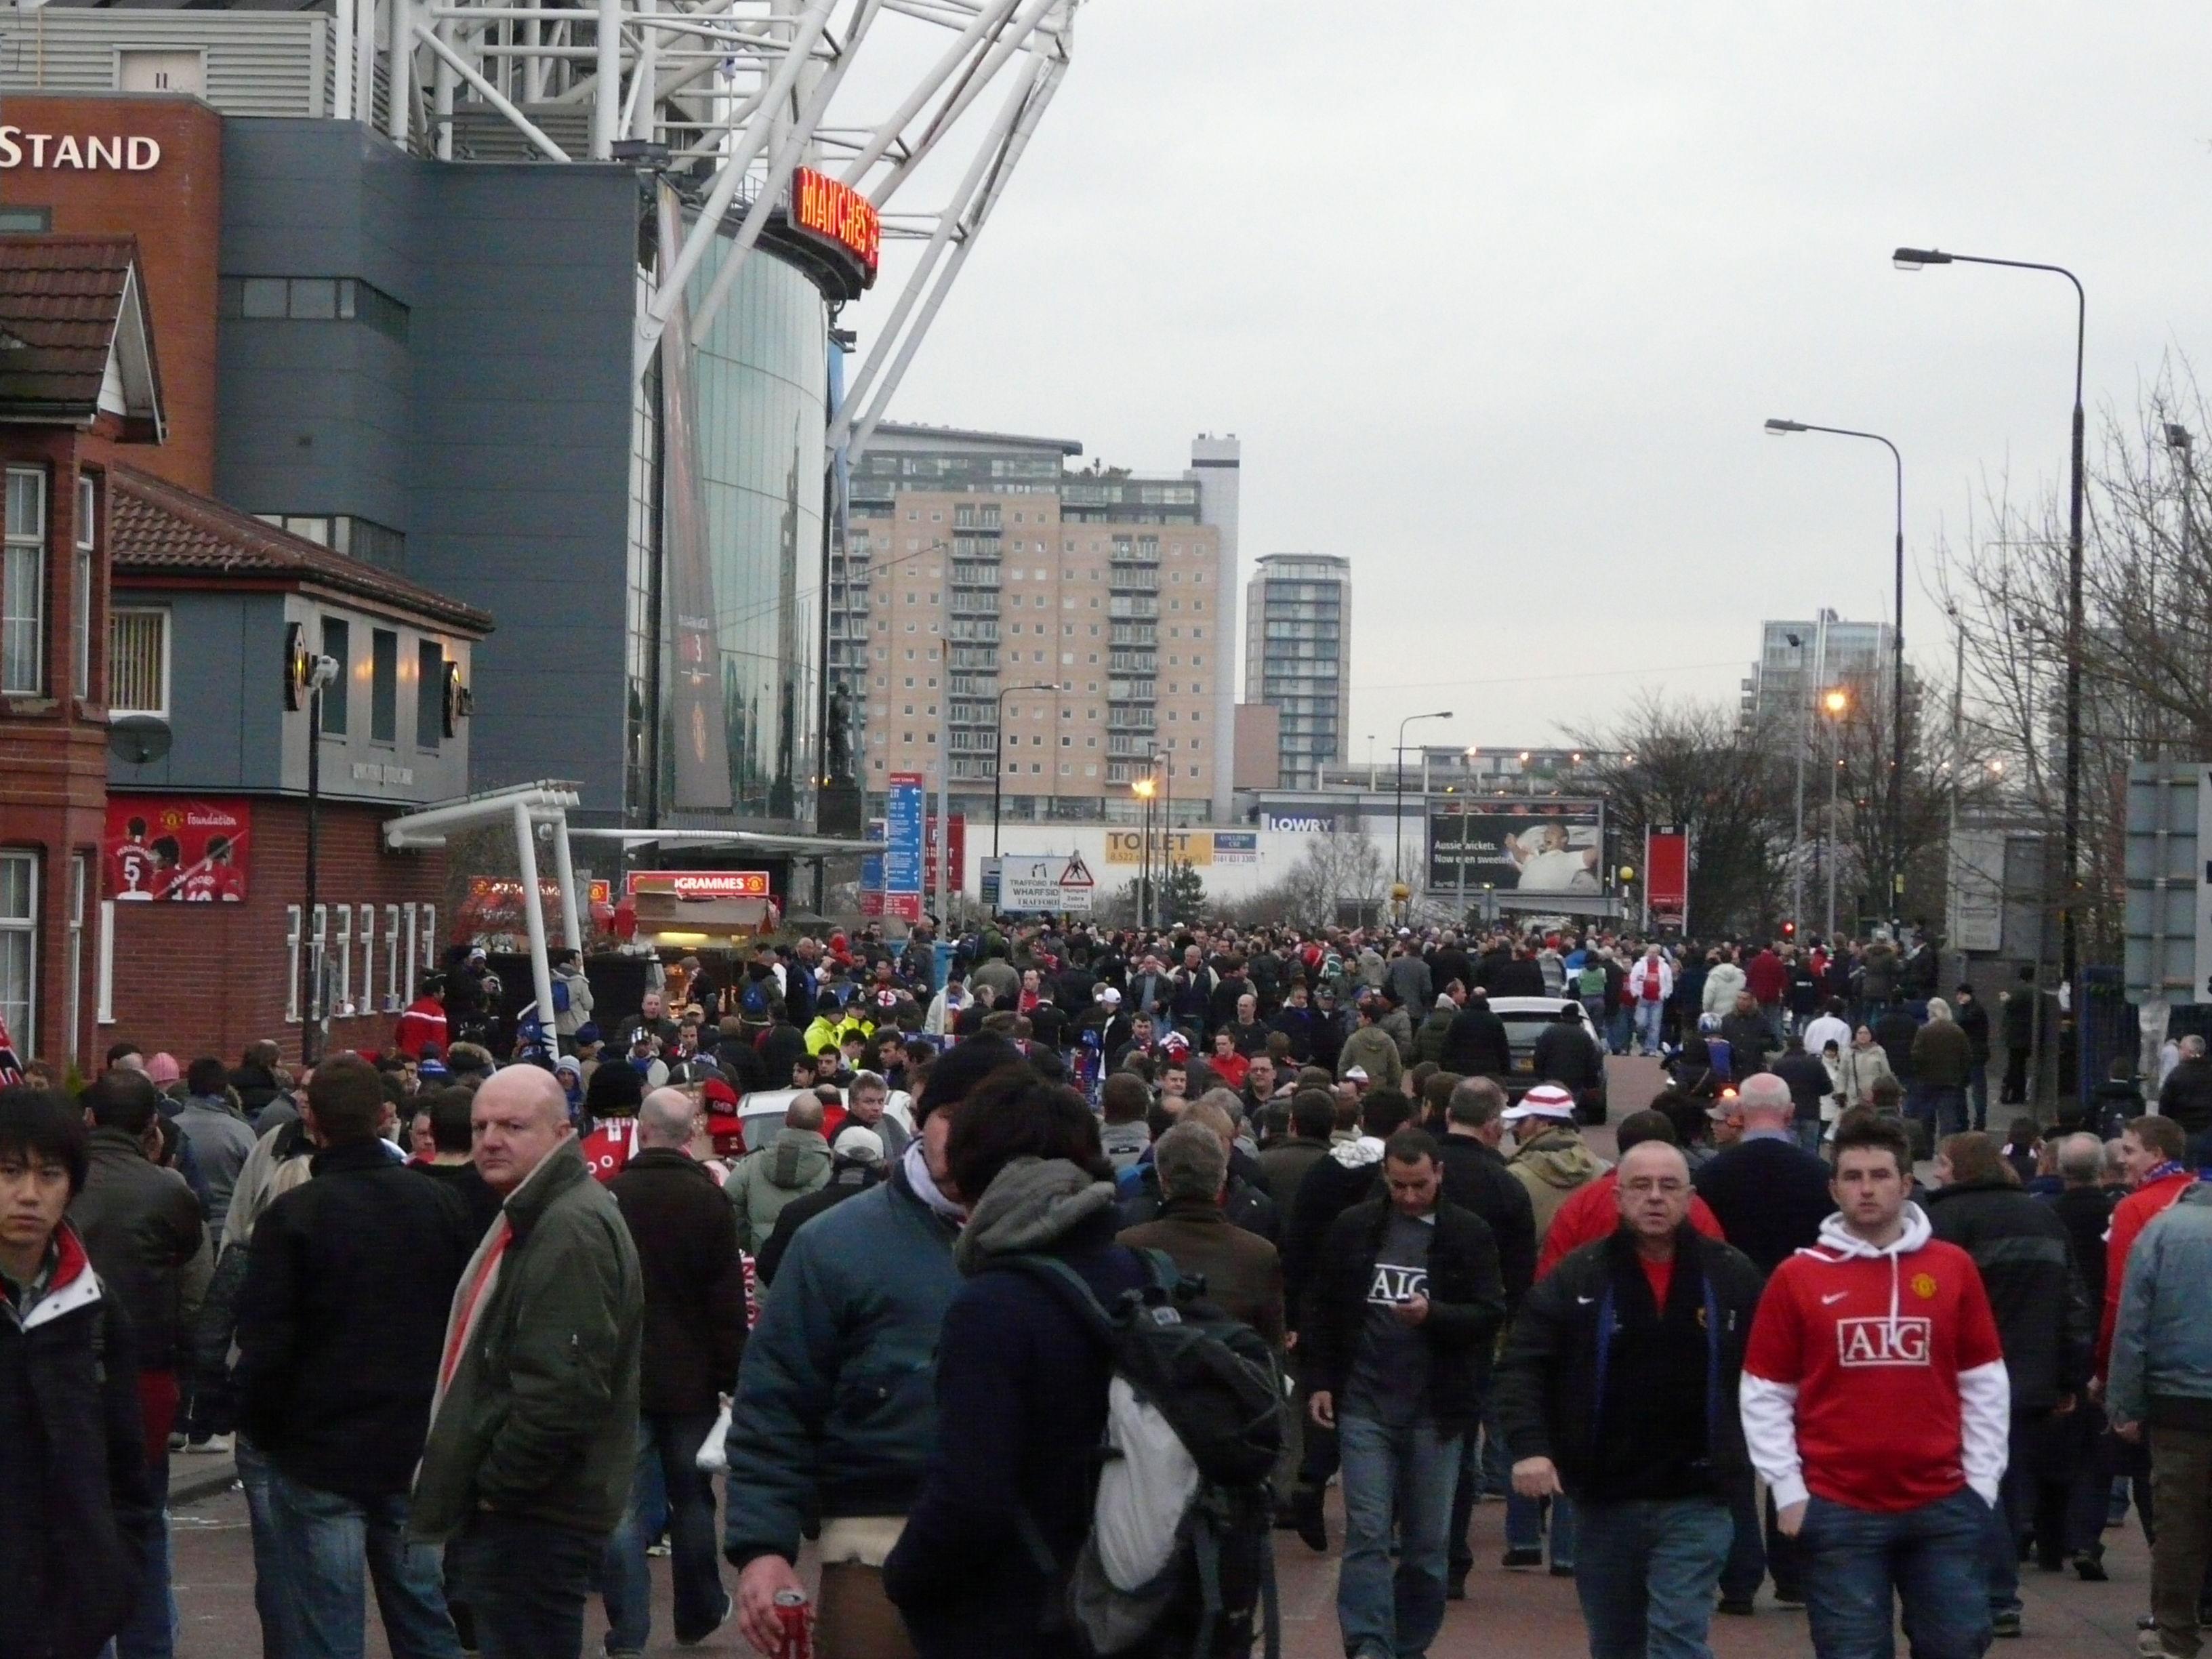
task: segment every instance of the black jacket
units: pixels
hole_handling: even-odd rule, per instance
[[[1430,1395],[1426,1410],[1440,1437],[1455,1437],[1479,1421],[1488,1352],[1506,1311],[1497,1245],[1489,1226],[1475,1213],[1443,1200],[1437,1207],[1428,1264],[1430,1314],[1419,1327],[1430,1345]],[[1335,1394],[1340,1405],[1367,1314],[1369,1290],[1393,1207],[1387,1198],[1377,1198],[1345,1212],[1329,1229],[1312,1290],[1306,1379],[1311,1390]]]
[[[772,1281],[799,1227],[845,1199],[855,1196],[884,1179],[885,1167],[884,1162],[866,1163],[833,1158],[832,1174],[827,1186],[793,1200],[780,1210],[769,1237],[755,1257],[755,1271],[763,1286]],[[648,1326],[648,1359],[651,1343]]]
[[[1513,1460],[1542,1456],[1552,1460],[1571,1494],[1579,1495],[1612,1472],[1595,1468],[1605,1401],[1600,1397],[1601,1381],[1629,1420],[1614,1419],[1614,1434],[1637,1426],[1640,1403],[1624,1378],[1615,1393],[1615,1343],[1658,1316],[1631,1239],[1619,1231],[1570,1253],[1536,1284],[1516,1316],[1492,1389],[1498,1419]],[[1678,1236],[1673,1310],[1695,1321],[1690,1344],[1703,1339],[1705,1376],[1718,1380],[1718,1396],[1704,1399],[1711,1491],[1723,1493],[1750,1474],[1737,1399],[1743,1352],[1764,1279],[1744,1254],[1685,1225]],[[1702,1280],[1709,1306],[1687,1302],[1693,1279]],[[1671,1421],[1643,1425],[1656,1436],[1674,1425]],[[1698,1367],[1685,1365],[1683,1382],[1694,1384]],[[1607,1334],[1607,1353],[1600,1353],[1601,1331]]]
[[[1824,1161],[1790,1141],[1762,1135],[1723,1149],[1694,1172],[1694,1188],[1717,1219],[1728,1241],[1752,1261],[1764,1275],[1796,1250],[1815,1243],[1822,1220],[1836,1208],[1829,1193],[1828,1169]]]
[[[1540,1080],[1556,1083],[1575,1092],[1596,1086],[1603,1077],[1603,1062],[1595,1043],[1577,1022],[1555,1021],[1540,1032],[1534,1042],[1533,1057],[1535,1074]]]
[[[2212,1127],[2212,1058],[2184,1058],[2176,1066],[2159,1091],[2159,1113],[2174,1119],[2192,1139]]]
[[[2062,1395],[2078,1393],[2089,1378],[2095,1326],[2064,1224],[2051,1206],[2000,1178],[1945,1187],[1930,1194],[1923,1204],[1936,1237],[1968,1250],[1980,1273],[1994,1315],[2010,1382],[2012,1409],[2015,1413],[2051,1410]]]
[[[734,1212],[714,1176],[684,1152],[653,1146],[635,1153],[609,1184],[637,1252],[644,1289],[645,1313],[640,1370],[641,1411],[672,1415],[714,1413],[719,1395],[734,1391],[744,1334],[744,1297]]]
[[[1302,1182],[1278,1243],[1284,1269],[1286,1322],[1292,1331],[1304,1330],[1309,1289],[1319,1267],[1329,1231],[1346,1211],[1364,1201],[1380,1178],[1381,1159],[1349,1166],[1336,1155],[1338,1148],[1333,1146],[1328,1154],[1315,1163]]]
[[[1528,1188],[1510,1172],[1505,1158],[1484,1142],[1468,1135],[1446,1133],[1437,1138],[1442,1157],[1443,1196],[1447,1200],[1478,1215],[1489,1225],[1496,1241],[1501,1279],[1509,1309],[1516,1306],[1533,1281],[1537,1252],[1533,1208]]]
[[[1738,1082],[1767,1069],[1770,1055],[1778,1046],[1772,1030],[1761,1013],[1745,1014],[1731,1012],[1721,1022],[1718,1035],[1729,1043],[1731,1079]]]
[[[173,1371],[188,1363],[182,1351],[213,1269],[199,1201],[179,1176],[146,1159],[136,1139],[119,1129],[94,1128],[89,1135],[90,1170],[86,1184],[72,1200],[67,1214],[100,1276],[129,1314],[138,1366],[149,1372]]]
[[[236,1330],[240,1425],[258,1449],[301,1484],[361,1500],[407,1492],[422,1453],[453,1293],[478,1241],[457,1191],[398,1163],[381,1140],[327,1146],[314,1155],[313,1179],[275,1199],[254,1225]]]
[[[2098,1185],[2083,1187],[2069,1186],[2045,1200],[2068,1230],[2075,1261],[2092,1312],[2102,1309],[2106,1297],[2107,1266],[2106,1240],[2113,1212],[2123,1192],[2119,1189]]]
[[[456,1164],[411,1164],[417,1171],[449,1188],[461,1199],[475,1239],[478,1241],[498,1216],[502,1204],[499,1194],[483,1176],[471,1161]]]
[[[65,1229],[57,1235],[55,1263],[46,1295],[25,1317],[5,1295],[0,1295],[0,1659],[91,1659],[123,1625],[140,1589],[140,1540],[155,1518],[147,1488],[147,1449],[128,1314],[88,1265],[82,1244]]]
[[[1954,1018],[1968,1036],[1972,1063],[1978,1066],[1986,1065],[1991,1056],[1991,1031],[1990,1018],[1986,1008],[1978,1000],[1961,1001],[1954,1008]]]
[[[1463,1076],[1502,1076],[1512,1070],[1510,1047],[1504,1023],[1480,998],[1471,998],[1455,1019],[1446,1038],[1440,1068]]]
[[[1789,1085],[1796,1122],[1820,1122],[1822,1098],[1832,1092],[1833,1087],[1824,1062],[1817,1056],[1801,1052],[1786,1053],[1772,1064],[1771,1072]]]
[[[1901,1085],[1910,1085],[1917,1077],[1912,1060],[1912,1045],[1920,1026],[1902,1006],[1893,1006],[1873,1024],[1872,1031],[1876,1042],[1884,1050],[1893,1072]]]

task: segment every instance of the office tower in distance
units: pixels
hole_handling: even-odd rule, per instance
[[[1245,702],[1273,705],[1279,715],[1279,778],[1283,787],[1316,787],[1321,767],[1341,759],[1348,715],[1348,639],[1352,593],[1349,561],[1344,557],[1311,554],[1274,554],[1261,558],[1246,588]]]
[[[994,784],[1005,820],[1091,821],[1125,815],[1136,778],[1161,777],[1178,821],[1204,821],[1225,805],[1231,785],[1233,718],[1235,441],[1199,439],[1190,468],[1180,475],[1143,475],[1097,465],[1070,471],[1081,444],[1069,441],[884,422],[854,473],[842,582],[832,577],[829,631],[830,669],[856,713],[858,775],[875,812],[893,773],[920,773],[935,790],[940,756],[948,764],[953,811],[976,818],[990,813]]]

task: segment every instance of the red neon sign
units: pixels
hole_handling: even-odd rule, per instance
[[[793,226],[833,243],[858,259],[866,272],[866,284],[872,284],[878,267],[881,235],[880,216],[876,207],[857,191],[811,169],[799,167],[793,173],[789,219]]]

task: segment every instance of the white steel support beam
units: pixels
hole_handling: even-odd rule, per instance
[[[851,458],[857,459],[884,412],[933,319],[970,251],[1003,182],[1055,90],[1066,64],[1063,57],[1042,58],[1030,76],[1014,88],[986,143],[980,149],[951,207],[943,215],[919,268],[867,357],[828,442],[832,452],[849,444]],[[884,382],[860,421],[852,418],[880,374]],[[932,281],[933,270],[957,235],[958,242],[943,271]]]
[[[442,61],[449,64],[486,102],[504,117],[552,161],[566,162],[572,158],[533,124],[485,77],[428,27],[417,23],[414,34]],[[406,0],[394,0],[394,4],[404,4]]]
[[[388,14],[387,94],[386,136],[404,149],[409,137],[413,27],[410,17],[410,0],[386,0]]]
[[[880,6],[881,0],[860,0],[852,29],[835,64],[821,77],[793,119],[769,167],[768,177],[706,295],[694,309],[689,339],[694,346],[703,343],[744,263],[753,248],[770,212],[779,204],[793,172],[812,141],[816,125],[840,84]]]
[[[623,32],[623,0],[598,0],[596,37],[596,87],[592,106],[591,157],[595,161],[611,160],[613,141],[622,134],[621,82]]]
[[[682,249],[672,258],[638,320],[634,356],[634,380],[642,380],[667,324],[668,313],[711,244],[745,173],[767,145],[769,123],[755,119],[725,161]],[[787,95],[833,12],[836,0],[811,0],[774,78],[757,96],[759,102],[772,106]]]

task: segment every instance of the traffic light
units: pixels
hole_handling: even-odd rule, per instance
[[[1781,929],[1783,939],[1786,941],[1794,941],[1796,935],[1796,924],[1794,920],[1784,920]]]

